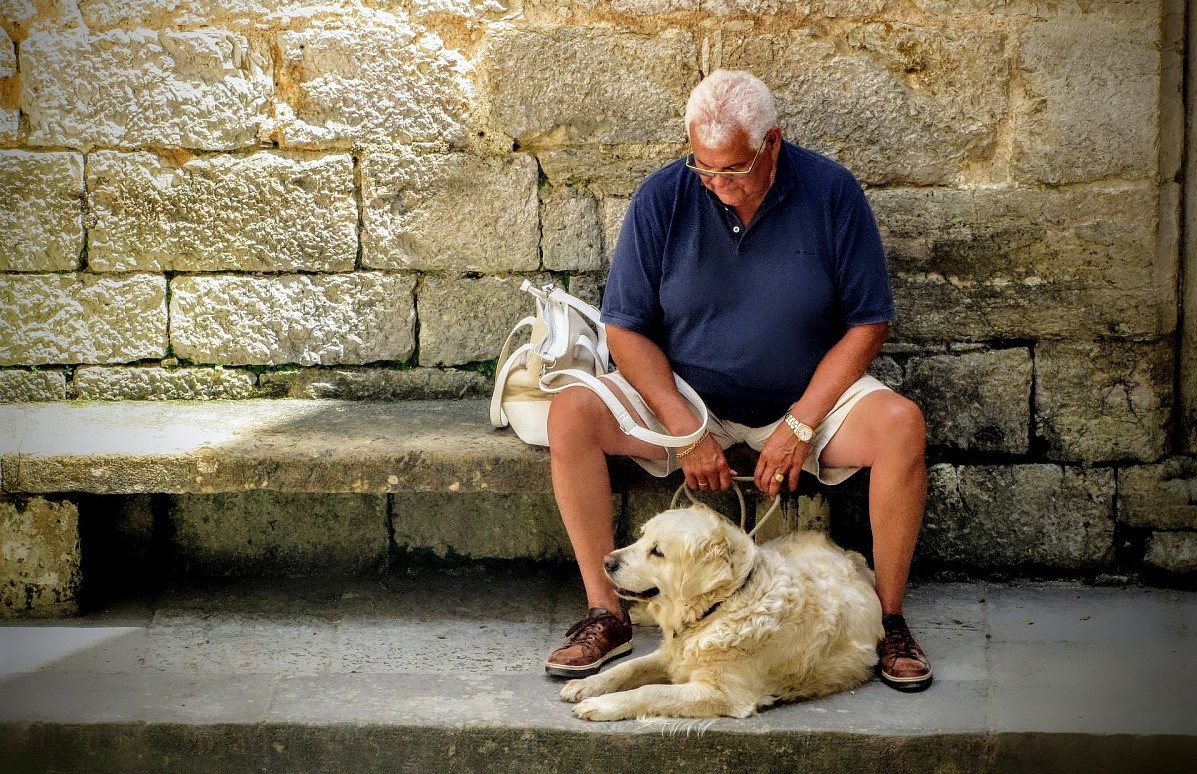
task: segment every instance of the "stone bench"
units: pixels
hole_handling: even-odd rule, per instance
[[[414,562],[570,561],[573,555],[552,497],[547,450],[526,446],[510,432],[491,429],[484,400],[386,402],[314,400],[67,402],[0,405],[0,615],[69,615],[76,611],[82,583],[133,573],[220,575],[368,574]],[[1068,576],[1118,571],[1118,546],[1128,547],[1132,562],[1190,579],[1197,574],[1197,512],[1190,493],[1197,478],[1197,460],[1176,458],[1117,471],[1040,465],[932,465],[928,515],[915,559],[916,570]],[[867,551],[866,478],[860,475],[832,491],[805,477],[801,492],[763,532],[765,537],[794,528],[828,528],[839,542]],[[624,459],[612,462],[617,540],[626,541],[642,521],[667,506],[680,479],[655,480]],[[740,472],[751,472],[755,455],[743,449],[731,461]],[[730,516],[739,509],[734,497],[711,502]],[[761,504],[748,492],[749,520]]]
[[[399,491],[520,493],[551,491],[545,451],[527,446],[509,432],[493,432],[481,401],[352,402],[328,400],[248,400],[204,402],[151,401],[28,404],[0,407],[0,487],[4,492],[120,494],[150,493],[207,494],[265,490],[280,492],[324,494],[385,494]]]
[[[215,575],[262,574],[369,573],[410,558],[458,561],[495,560],[568,561],[573,555],[553,501],[547,450],[525,445],[510,431],[493,431],[481,400],[374,402],[323,400],[249,400],[204,402],[148,401],[0,405],[0,538],[6,557],[0,576],[0,615],[71,615],[76,609],[84,564],[110,572],[160,561],[163,552],[173,556],[176,570]],[[617,528],[625,537],[638,522],[667,506],[679,479],[663,484],[623,460],[613,463]],[[793,526],[800,509],[789,507],[777,527]],[[729,496],[720,507],[739,508]]]

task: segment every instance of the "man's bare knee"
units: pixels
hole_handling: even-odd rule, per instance
[[[926,440],[926,425],[924,416],[918,405],[907,398],[895,394],[887,405],[884,417],[885,424],[889,426],[889,436],[912,452],[924,448]]]
[[[610,418],[610,413],[597,395],[587,389],[568,389],[556,395],[551,403],[548,418],[548,435],[551,449],[561,443],[579,437],[588,438],[597,443],[597,434],[604,420]]]

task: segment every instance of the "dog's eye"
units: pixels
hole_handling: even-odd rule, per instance
[[[658,545],[654,545],[650,550],[649,554],[656,557],[663,558],[664,554],[660,551]]]

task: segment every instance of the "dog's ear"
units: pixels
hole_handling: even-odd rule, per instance
[[[738,566],[749,558],[753,544],[752,539],[737,526],[720,517],[721,523],[720,528],[715,531],[699,545],[700,554],[703,558],[725,562],[733,567]]]

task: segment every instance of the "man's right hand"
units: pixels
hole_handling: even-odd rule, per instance
[[[727,491],[731,486],[733,477],[737,475],[729,466],[723,451],[718,442],[708,434],[694,449],[679,460],[688,487],[696,491]]]

